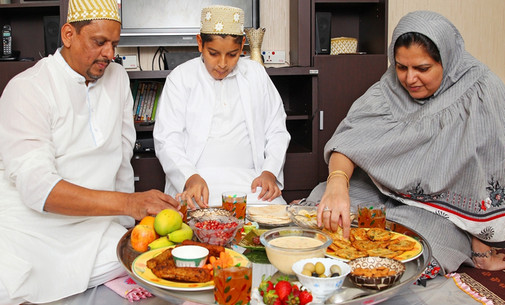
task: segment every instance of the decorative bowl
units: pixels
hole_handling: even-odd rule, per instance
[[[349,276],[350,280],[357,286],[377,290],[383,290],[389,288],[399,281],[406,269],[405,264],[392,258],[378,257],[362,257],[351,260],[348,263],[351,269]],[[373,276],[357,275],[356,273],[358,268],[367,269],[380,269],[389,268],[390,274],[382,276]]]
[[[190,212],[190,219],[188,223],[189,225],[200,242],[207,243],[212,245],[225,246],[232,242],[238,231],[243,225],[243,221],[233,216],[232,213],[226,210],[218,208],[209,208],[196,210]]]
[[[308,206],[292,205],[287,208],[288,214],[293,223],[301,227],[307,228],[318,229],[317,222],[317,206]]]
[[[292,269],[299,281],[303,286],[311,291],[316,303],[323,303],[331,295],[341,288],[347,275],[350,273],[350,266],[346,263],[339,260],[328,258],[309,258],[298,261],[292,265]],[[325,267],[324,277],[318,277],[302,274],[305,264],[310,263],[315,264],[320,261]],[[336,265],[340,271],[337,276],[331,274],[331,267]]]
[[[300,260],[308,258],[325,257],[326,250],[332,242],[331,237],[321,231],[307,228],[293,227],[283,227],[272,229],[265,232],[260,236],[260,242],[265,246],[265,250],[270,263],[282,273],[289,275],[294,275],[292,268],[293,264]]]
[[[195,245],[186,245],[180,246],[175,247],[172,251],[172,255],[175,263],[177,267],[203,267],[207,260],[209,254],[209,250],[204,247],[199,246]]]

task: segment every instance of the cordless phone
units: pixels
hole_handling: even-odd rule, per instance
[[[12,55],[12,45],[11,26],[9,25],[4,25],[2,29],[2,57],[11,57]]]

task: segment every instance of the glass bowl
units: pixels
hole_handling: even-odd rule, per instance
[[[243,225],[243,221],[240,220],[232,215],[232,213],[226,210],[218,208],[208,208],[206,209],[202,209],[191,211],[189,215],[190,216],[189,225],[200,242],[206,243],[212,245],[225,246],[231,243],[236,235],[239,229],[241,229]]]
[[[328,247],[332,242],[331,237],[321,231],[307,228],[293,227],[283,227],[272,229],[265,232],[260,236],[260,242],[265,246],[265,250],[270,263],[282,273],[289,275],[294,275],[292,268],[293,264],[299,260],[309,258],[324,257]]]
[[[292,205],[287,208],[288,214],[293,223],[300,227],[316,229],[318,228],[317,223],[317,206],[308,206]]]

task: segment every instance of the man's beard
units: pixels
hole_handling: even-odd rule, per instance
[[[98,75],[96,74],[92,74],[90,70],[87,70],[87,75],[91,80],[95,81],[101,78],[103,75],[105,71],[105,70],[108,66],[109,63],[110,65],[111,60],[97,60],[93,62],[95,63],[102,62],[107,63],[107,65],[104,69],[102,74]]]

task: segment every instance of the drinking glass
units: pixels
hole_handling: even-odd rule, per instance
[[[359,203],[358,206],[358,228],[380,228],[385,229],[386,219],[386,208],[384,204],[380,203]]]
[[[216,303],[222,305],[249,304],[251,299],[252,277],[252,266],[250,263],[249,266],[234,266],[226,268],[222,268],[218,267],[214,268],[214,273],[213,277],[214,281],[214,298]]]
[[[247,194],[242,192],[223,192],[222,195],[222,208],[232,212],[234,216],[241,220],[245,219],[246,212]]]

